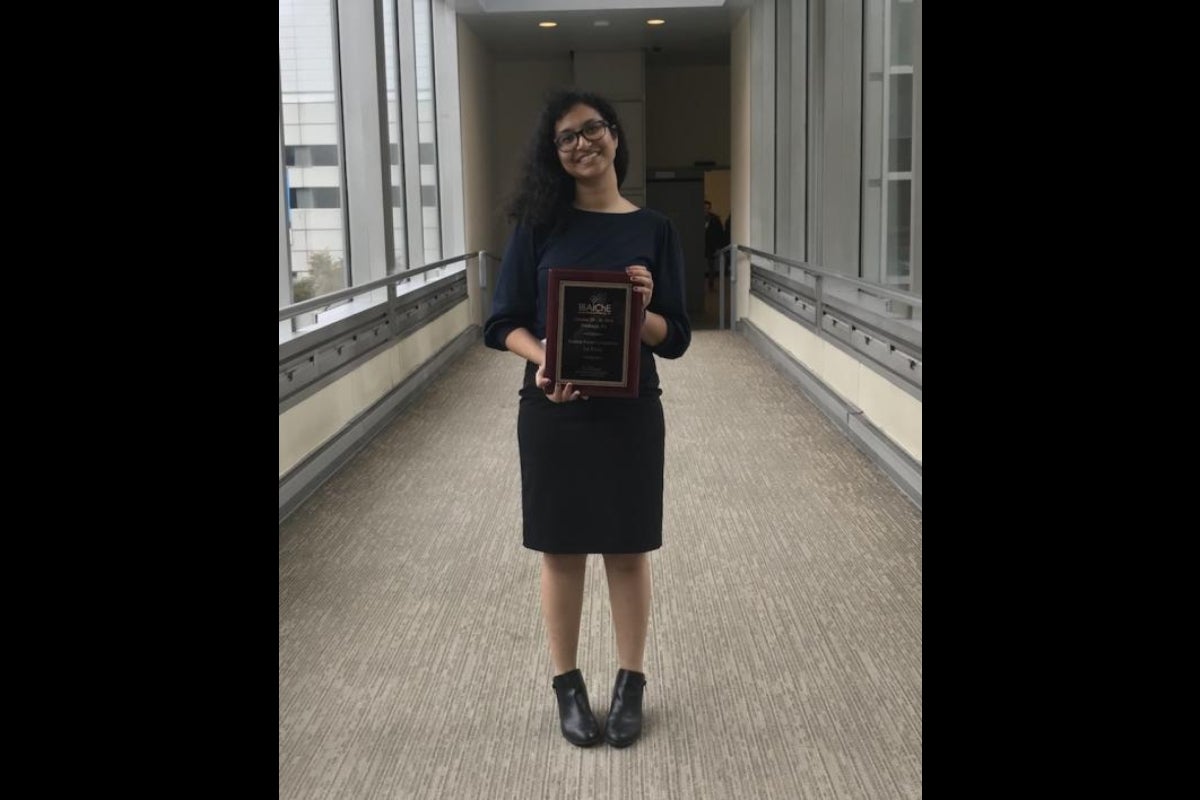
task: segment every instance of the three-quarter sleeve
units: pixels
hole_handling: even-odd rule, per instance
[[[493,298],[491,313],[484,326],[484,341],[487,346],[499,350],[507,350],[505,343],[508,333],[521,326],[533,333],[536,329],[536,265],[534,257],[532,237],[527,226],[518,224],[512,234],[503,257]]]
[[[682,356],[689,346],[691,338],[691,327],[686,311],[684,276],[685,263],[681,242],[673,224],[668,220],[664,220],[657,247],[654,291],[648,309],[664,317],[667,325],[667,334],[665,339],[651,350],[658,357],[673,359]]]

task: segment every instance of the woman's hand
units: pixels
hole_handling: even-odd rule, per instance
[[[535,381],[538,387],[543,390],[550,401],[557,403],[569,402],[580,398],[582,394],[577,390],[575,390],[573,384],[569,382],[565,384],[557,383],[551,391],[552,380],[544,375],[544,363],[538,367]]]
[[[625,268],[626,273],[634,282],[634,291],[643,295],[643,309],[647,309],[651,301],[654,283],[650,272],[645,266],[637,265],[632,265]]]
[[[568,382],[564,384],[560,383],[551,387],[552,382],[550,378],[544,375],[544,361],[539,364],[535,379],[536,384],[546,395],[549,400],[556,403],[567,402],[582,398],[588,399],[575,389],[572,383]],[[544,348],[545,342],[544,338],[541,342]]]

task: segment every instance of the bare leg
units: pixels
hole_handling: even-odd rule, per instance
[[[541,601],[555,674],[559,675],[577,668],[577,654],[584,590],[584,582],[586,567],[586,554],[555,554],[543,553],[541,570]]]
[[[643,662],[651,603],[651,580],[649,558],[647,553],[631,554],[605,554],[604,556],[620,669],[643,672]]]

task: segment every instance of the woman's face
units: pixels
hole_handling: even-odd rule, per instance
[[[613,169],[617,145],[617,136],[615,132],[607,128],[601,130],[596,141],[591,141],[580,131],[588,127],[589,123],[604,123],[604,118],[598,111],[588,105],[577,104],[556,122],[553,133],[556,138],[565,133],[575,133],[574,142],[564,149],[557,149],[558,157],[566,172],[575,180],[586,180],[603,176],[607,170]]]

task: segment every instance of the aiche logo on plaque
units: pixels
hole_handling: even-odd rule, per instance
[[[598,292],[591,295],[588,302],[578,304],[578,312],[584,314],[594,314],[611,315],[612,311],[612,304],[607,302],[607,294],[603,292]]]

